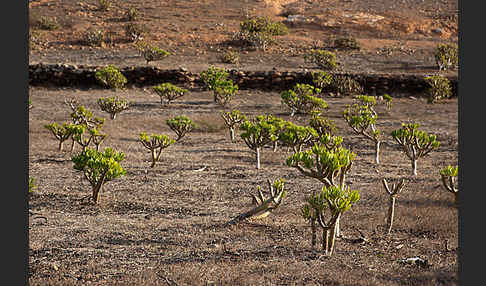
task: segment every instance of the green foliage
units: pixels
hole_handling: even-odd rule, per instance
[[[356,154],[341,146],[342,138],[338,136],[334,136],[326,135],[310,149],[292,154],[286,161],[287,165],[295,168],[306,176],[314,178],[318,180],[327,186],[337,185],[336,179],[339,177],[339,184],[341,187],[344,183],[345,174],[352,168],[352,162],[355,158]]]
[[[129,109],[130,105],[129,101],[125,99],[121,99],[117,96],[113,96],[115,97],[103,98],[99,98],[97,102],[102,111],[104,111],[110,114],[110,118],[113,120],[115,119],[117,114],[125,110]]]
[[[56,17],[41,16],[35,24],[39,29],[43,30],[47,30],[51,31],[56,30],[60,28],[60,24],[58,22]]]
[[[336,212],[343,213],[349,210],[353,204],[359,201],[360,195],[358,190],[352,190],[347,186],[338,187],[334,185],[329,187],[324,186],[322,189],[322,193],[328,205],[332,212]]]
[[[247,119],[246,115],[245,115],[238,110],[234,109],[236,110],[228,111],[224,112],[224,111],[221,112],[221,116],[223,119],[227,127],[229,128],[231,141],[234,142],[235,140],[235,128],[240,124]]]
[[[319,71],[315,72],[312,72],[312,81],[315,87],[319,89],[323,92],[329,87],[330,87],[333,81],[333,77],[330,73],[323,71]]]
[[[291,147],[293,148],[294,152],[300,152],[304,146],[308,146],[318,138],[318,133],[312,127],[308,126],[302,126],[286,121],[283,125],[283,127],[279,133],[278,137],[278,141],[281,145]]]
[[[318,113],[314,113],[310,119],[309,122],[309,126],[313,128],[317,133],[319,138],[320,138],[326,134],[329,134],[334,135],[337,129],[337,128],[333,120],[323,117]]]
[[[28,110],[32,109],[33,107],[32,100],[30,99],[28,99]]]
[[[329,90],[336,93],[338,95],[346,96],[351,95],[362,94],[363,92],[363,88],[359,83],[359,82],[352,78],[348,76],[344,75],[334,75],[333,78],[331,85],[329,86]]]
[[[124,87],[127,82],[127,80],[125,76],[113,65],[109,65],[99,70],[95,73],[95,78],[101,83],[105,86],[109,87],[110,88],[119,89]]]
[[[383,94],[382,96],[384,104],[385,104],[387,108],[391,108],[393,106],[393,102],[392,97],[388,94]]]
[[[313,95],[320,93],[320,89],[308,84],[296,84],[292,90],[288,90],[281,93],[282,103],[286,105],[290,108],[292,117],[296,113],[304,114],[308,114],[312,112],[321,112],[322,110],[327,108],[327,103],[322,99]]]
[[[146,60],[147,64],[152,61],[159,61],[171,55],[168,51],[162,49],[147,42],[143,41],[138,41],[135,45],[136,45],[136,47],[144,58]]]
[[[192,122],[192,120],[187,117],[183,115],[179,116],[177,116],[173,118],[166,120],[166,124],[170,127],[170,129],[176,133],[177,137],[176,141],[178,141],[182,139],[186,134],[198,126],[196,124]]]
[[[149,136],[143,131],[140,135],[139,139],[143,146],[151,151],[152,161],[151,168],[154,168],[157,162],[159,161],[162,150],[166,148],[176,142],[174,140],[163,134],[152,134]]]
[[[148,33],[148,29],[145,25],[132,22],[128,23],[124,26],[125,35],[127,39],[133,42],[136,42],[143,39],[144,36]]]
[[[70,101],[66,101],[65,103],[72,109],[71,118],[72,119],[74,124],[83,124],[87,126],[89,128],[95,127],[97,128],[101,128],[106,120],[104,118],[94,117],[93,116],[92,112],[85,107],[85,106],[77,104],[74,100]]]
[[[316,64],[320,69],[327,70],[332,70],[336,69],[338,65],[336,61],[336,55],[332,52],[324,50],[315,49],[311,49],[309,53],[307,53],[304,57],[305,62],[312,63]]]
[[[119,163],[126,158],[124,152],[117,152],[111,148],[107,148],[102,152],[88,148],[87,148],[79,154],[72,157],[72,160],[74,164],[74,169],[82,172],[93,188],[93,193],[92,198],[95,203],[97,203],[99,198],[99,194],[103,185],[107,182],[126,174],[126,170]]]
[[[263,33],[275,36],[285,35],[288,34],[288,29],[283,23],[279,22],[274,22],[267,17],[254,17],[246,20],[240,23],[240,31],[246,31],[250,33]]]
[[[228,50],[222,54],[220,58],[223,63],[232,64],[239,64],[239,57],[238,53],[230,50]]]
[[[351,37],[341,37],[343,38],[338,38],[334,39],[334,46],[336,49],[349,50],[360,50],[361,48],[359,44],[356,39],[357,38]]]
[[[50,131],[55,137],[59,142],[58,149],[60,151],[62,151],[63,143],[65,141],[71,137],[73,129],[72,129],[75,125],[76,124],[68,123],[64,123],[60,125],[54,122],[55,123],[48,124],[43,126]]]
[[[213,91],[214,95],[214,101],[222,106],[226,106],[237,93],[239,89],[238,90],[238,85],[233,83],[233,81],[228,79],[229,80],[224,80],[218,81],[215,83],[215,87]]]
[[[259,169],[260,167],[260,149],[264,146],[273,142],[277,141],[278,137],[278,133],[282,120],[271,115],[259,115],[253,120],[246,120],[240,125],[240,129],[242,132],[240,136],[248,147],[255,152],[256,156],[256,168]]]
[[[135,8],[131,7],[132,8],[128,8],[125,12],[125,19],[128,21],[136,21],[138,20],[140,15],[139,11]]]
[[[449,166],[447,166],[440,170],[440,175],[443,176],[452,177],[456,177],[458,174],[458,168],[457,164],[454,168],[454,166],[447,165]]]
[[[108,11],[112,5],[112,0],[98,0],[98,7],[100,11]]]
[[[222,81],[226,81],[228,79],[229,73],[223,68],[218,68],[214,66],[208,66],[210,67],[206,70],[201,72],[200,75],[201,80],[202,80],[208,89],[213,90],[214,90],[217,85],[218,87],[218,83]]]
[[[427,90],[428,96],[429,94],[428,101],[429,103],[433,103],[439,100],[444,98],[448,98],[452,96],[452,91],[450,83],[450,81],[446,78],[440,75],[434,75],[432,76],[428,76],[424,78],[424,79],[428,85],[429,86]]]
[[[83,37],[83,43],[88,46],[90,46],[103,47],[105,42],[105,33],[102,29],[94,28],[96,27],[92,27],[90,28],[84,32]]]
[[[35,189],[37,189],[37,186],[35,184],[35,178],[31,177],[29,177],[28,186],[28,194],[30,194],[34,193]]]
[[[457,44],[443,44],[439,43],[436,50],[435,55],[435,60],[439,70],[445,70],[453,68],[457,68],[459,63],[458,52],[458,48]]]
[[[172,101],[185,95],[188,91],[187,89],[180,88],[170,83],[163,83],[152,87],[155,92],[159,95],[161,100],[161,104],[164,104],[164,99],[166,99],[168,105]]]
[[[375,128],[376,122],[378,116],[373,108],[376,104],[376,98],[373,96],[369,96],[361,95],[357,97],[358,103],[351,105],[347,105],[343,112],[343,116],[345,120],[352,129],[358,134],[362,134],[367,138],[375,142],[380,141],[380,131]]]
[[[418,129],[419,125],[418,123],[402,123],[402,128],[392,131],[391,135],[396,142],[401,146],[403,151],[406,155],[412,162],[413,174],[417,176],[416,163],[419,158],[423,157],[429,153],[433,150],[438,148],[440,144],[436,139],[436,135],[430,135],[425,132]]]
[[[239,42],[240,45],[253,47],[260,48],[265,51],[268,44],[274,42],[273,36],[277,36],[284,35],[288,33],[288,29],[283,23],[271,21],[268,17],[253,17],[246,20],[240,23],[240,30],[233,37],[233,41]]]

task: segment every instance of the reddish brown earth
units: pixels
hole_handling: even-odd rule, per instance
[[[319,249],[312,251],[310,243],[310,228],[300,216],[300,209],[307,195],[320,188],[319,181],[302,176],[284,163],[290,152],[265,148],[262,154],[262,169],[256,171],[252,153],[241,140],[231,144],[228,132],[209,91],[194,90],[169,106],[161,106],[159,97],[146,88],[130,88],[120,91],[103,90],[98,88],[54,88],[30,87],[30,98],[33,104],[29,117],[29,177],[35,177],[37,188],[29,198],[29,209],[34,213],[29,222],[29,285],[413,285],[458,285],[458,218],[452,195],[443,189],[438,169],[447,165],[458,165],[458,101],[456,97],[437,104],[427,104],[423,98],[394,97],[392,110],[379,109],[378,127],[384,134],[380,167],[374,165],[372,143],[353,133],[340,116],[345,105],[353,102],[351,98],[323,98],[330,104],[326,115],[335,122],[346,146],[358,155],[347,179],[352,188],[360,191],[361,199],[343,217],[341,223],[343,238],[338,239],[333,257],[325,257]],[[324,1],[164,1],[120,1],[108,12],[96,11],[97,1],[31,1],[31,14],[57,16],[64,26],[59,30],[45,31],[45,46],[31,52],[30,62],[133,66],[146,65],[131,43],[124,42],[120,19],[127,7],[137,7],[152,32],[148,37],[174,54],[163,61],[150,64],[163,68],[183,66],[192,71],[204,70],[210,64],[227,67],[218,60],[223,41],[236,31],[247,6],[251,13],[283,20],[279,14],[296,11],[315,21],[293,28],[265,53],[258,51],[241,52],[241,69],[252,70],[313,68],[304,65],[302,55],[313,43],[324,47],[332,34],[355,36],[364,48],[358,52],[337,51],[341,69],[347,71],[428,74],[437,72],[433,60],[433,51],[437,42],[457,42],[457,2],[451,1]],[[112,147],[127,154],[122,164],[128,174],[105,184],[98,206],[83,200],[90,192],[89,184],[73,167],[70,151],[57,152],[57,142],[43,125],[53,122],[68,122],[70,111],[63,100],[74,98],[98,116],[108,118],[103,130],[108,134],[104,147]],[[408,120],[415,120],[423,130],[437,135],[441,146],[418,162],[418,177],[411,176],[410,162],[393,141],[389,133]],[[266,179],[285,178],[288,195],[279,209],[266,218],[223,227],[224,223],[250,208],[250,196],[260,184],[266,190]],[[200,126],[180,142],[164,150],[161,160],[154,169],[150,169],[149,154],[137,140],[139,132],[174,134],[165,123],[166,119],[183,113]],[[229,108],[237,108],[251,117],[266,113],[302,124],[308,122],[306,117],[290,117],[277,92],[241,90]],[[385,234],[385,217],[388,199],[381,183],[383,177],[395,184],[402,177],[408,181],[397,201],[395,224],[390,236]],[[114,47],[90,48],[77,43],[88,25],[99,25],[115,33]],[[95,103],[98,98],[116,94],[133,102],[131,108],[112,121]],[[427,259],[427,267],[404,264],[399,261],[413,257]],[[367,241],[354,242],[362,233]],[[431,32],[435,28],[442,29],[442,35]]]

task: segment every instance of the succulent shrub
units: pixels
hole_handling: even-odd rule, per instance
[[[389,187],[387,182],[385,178],[381,180],[385,189],[385,190],[389,196],[389,206],[387,220],[388,228],[387,233],[389,234],[390,233],[392,229],[395,211],[395,203],[399,193],[403,188],[405,181],[403,178],[397,185],[393,184],[391,188]]]
[[[228,79],[229,73],[223,68],[218,68],[214,66],[209,66],[207,70],[201,72],[200,75],[201,80],[203,81],[206,87],[210,90],[214,90],[214,89],[219,81],[223,81]]]
[[[329,85],[329,90],[335,93],[339,96],[341,95],[344,96],[355,95],[362,94],[364,90],[360,83],[354,79],[348,76],[344,75],[334,75],[330,87]]]
[[[37,27],[42,30],[48,30],[50,31],[59,29],[61,27],[57,20],[57,18],[55,17],[41,16],[38,20],[36,24]]]
[[[120,89],[124,87],[127,82],[127,80],[125,76],[113,65],[109,65],[103,68],[102,68],[95,73],[95,77],[100,83],[109,88],[118,89]]]
[[[439,43],[437,46],[435,54],[435,60],[439,70],[444,70],[457,68],[459,63],[458,52],[458,48],[457,44],[443,44]]]
[[[170,83],[164,83],[157,85],[152,87],[152,88],[159,96],[161,100],[161,104],[164,104],[164,98],[169,105],[172,101],[185,95],[188,91],[187,89],[177,87],[177,86]]]
[[[31,99],[28,99],[28,110],[32,109],[33,107],[33,105]]]
[[[287,166],[295,168],[304,175],[318,180],[326,186],[342,186],[345,180],[345,176],[350,170],[356,154],[341,146],[343,139],[339,136],[332,136],[328,134],[322,137],[319,142],[314,144],[312,148],[292,154],[286,161]]]
[[[267,180],[269,187],[270,198],[266,198],[261,190],[260,186],[257,187],[258,195],[252,194],[252,200],[254,207],[250,210],[246,212],[241,214],[224,224],[224,226],[227,226],[235,224],[245,219],[251,218],[256,219],[267,217],[271,212],[279,207],[286,196],[287,193],[284,187],[285,180],[281,179],[276,179],[273,183],[269,180]]]
[[[128,22],[124,27],[125,35],[129,41],[134,42],[136,42],[140,40],[143,40],[143,37],[147,34],[148,30],[146,26],[145,25],[132,22]]]
[[[359,191],[353,190],[346,186],[323,186],[320,192],[314,192],[307,200],[307,204],[301,208],[301,215],[311,223],[312,235],[312,246],[314,247],[316,243],[316,221],[322,229],[322,248],[326,255],[330,257],[333,253],[335,244],[335,239],[338,233],[339,222],[343,213],[347,211],[359,200],[360,196]],[[326,209],[328,210],[329,214],[325,214]]]
[[[144,58],[146,60],[147,64],[152,61],[159,61],[171,55],[170,52],[167,51],[144,41],[139,41],[136,43],[136,47],[141,54]]]
[[[381,139],[381,132],[376,127],[376,122],[378,115],[373,108],[376,104],[376,98],[372,96],[361,95],[357,97],[358,103],[351,105],[347,105],[343,113],[343,117],[347,123],[352,129],[356,133],[362,135],[366,138],[374,142],[375,146],[375,163],[379,165],[379,159]]]
[[[110,114],[110,118],[113,120],[116,118],[117,114],[121,113],[121,112],[130,108],[130,103],[128,100],[116,96],[112,97],[104,98],[99,98],[97,102],[101,110],[106,112]]]
[[[58,150],[62,152],[63,144],[64,142],[71,137],[72,133],[72,127],[76,124],[68,123],[64,123],[60,126],[59,124],[54,122],[55,123],[48,124],[43,126],[50,131],[55,137],[59,142],[58,146]]]
[[[172,131],[173,131],[177,134],[176,142],[180,141],[186,134],[198,126],[187,117],[183,115],[180,116],[177,116],[173,118],[166,120],[166,123]]]
[[[338,65],[336,61],[336,55],[332,52],[324,50],[315,49],[311,49],[309,53],[307,53],[304,57],[305,62],[309,63],[313,63],[317,65],[320,69],[327,70],[332,70],[336,69]]]
[[[85,45],[89,46],[93,46],[100,47],[104,46],[105,40],[105,33],[102,29],[94,28],[96,27],[92,27],[90,28],[84,32],[83,37],[83,41]]]
[[[334,46],[336,49],[349,50],[360,50],[361,48],[359,44],[356,39],[357,38],[351,37],[340,37],[342,38],[338,38],[334,39]]]
[[[331,120],[322,116],[318,113],[313,113],[309,121],[308,125],[314,129],[318,135],[319,139],[326,135],[326,134],[335,135],[337,128],[333,120]]]
[[[214,97],[214,101],[222,106],[226,106],[232,99],[237,93],[239,89],[237,84],[234,84],[232,80],[228,79],[227,80],[223,80],[217,81],[213,90]]]
[[[428,103],[434,103],[443,98],[448,98],[452,96],[452,91],[450,81],[446,78],[440,75],[434,75],[432,76],[428,76],[424,78],[425,81],[428,85],[427,94],[428,92]]]
[[[458,166],[451,166],[449,165],[440,170],[441,179],[445,189],[453,194],[454,194],[454,201],[456,205],[457,206],[459,202],[458,191],[458,186],[456,186],[456,178],[458,175]]]
[[[107,134],[103,133],[102,132],[100,129],[96,128],[90,128],[89,131],[91,139],[91,140],[96,147],[96,151],[99,151],[101,145],[106,138],[107,136]]]
[[[402,148],[402,150],[411,161],[413,174],[415,177],[417,174],[417,163],[418,159],[423,157],[430,153],[433,150],[438,148],[440,144],[436,139],[436,135],[430,135],[423,131],[418,129],[419,125],[418,123],[402,123],[402,127],[400,129],[394,130],[391,134],[393,138]]]
[[[92,199],[95,204],[98,203],[102,187],[107,182],[126,174],[126,170],[119,163],[125,159],[125,154],[122,152],[117,152],[113,149],[108,147],[102,152],[88,148],[84,150],[80,153],[72,157],[72,160],[74,164],[74,169],[82,172],[84,176],[89,182],[92,188]]]
[[[152,162],[150,168],[154,168],[156,164],[159,160],[161,155],[162,150],[166,148],[176,142],[174,140],[163,134],[152,134],[149,136],[144,132],[140,134],[139,139],[142,145],[146,148],[150,150],[151,154]]]
[[[268,17],[253,17],[246,20],[240,23],[240,31],[236,32],[233,36],[233,41],[239,43],[240,45],[253,47],[263,49],[261,50],[266,51],[267,46],[274,41],[273,37],[275,36],[284,35],[288,33],[288,29],[283,23],[271,21]]]
[[[333,77],[330,73],[323,71],[317,71],[311,73],[313,85],[317,88],[321,90],[321,93],[324,93],[331,85],[333,81]]]
[[[31,177],[29,177],[28,186],[28,194],[30,194],[34,193],[34,192],[37,187],[35,184],[35,178]]]
[[[223,63],[232,64],[239,64],[239,57],[238,53],[230,50],[228,50],[221,55],[220,58]]]
[[[98,9],[101,11],[108,11],[110,8],[112,4],[112,0],[98,0]]]
[[[138,20],[140,15],[139,16],[139,12],[136,8],[130,7],[132,8],[128,8],[125,12],[125,19],[128,21],[136,21]]]
[[[327,103],[322,99],[314,95],[320,93],[320,89],[308,84],[296,84],[293,89],[285,91],[281,93],[282,103],[288,106],[291,111],[291,116],[297,113],[302,114],[308,114],[312,112],[320,112],[327,108]]]
[[[86,150],[89,146],[93,140],[93,136],[91,136],[92,132],[90,131],[93,129],[88,129],[87,125],[82,124],[78,124],[73,126],[72,126],[71,130],[73,141],[77,143],[81,146],[82,146],[82,150]]]
[[[45,43],[45,39],[44,34],[42,31],[29,29],[29,49],[32,50],[36,50],[43,46]]]
[[[232,142],[235,142],[235,130],[239,125],[240,124],[246,120],[247,120],[246,115],[245,115],[238,110],[234,109],[236,110],[228,111],[224,112],[224,111],[221,112],[221,116],[223,119],[230,132],[230,138]]]
[[[278,135],[278,142],[283,146],[291,147],[294,153],[301,152],[302,148],[310,145],[318,138],[318,134],[312,127],[308,126],[301,126],[288,121],[286,121],[280,131]]]
[[[241,133],[240,136],[248,147],[255,152],[256,169],[260,169],[260,154],[261,150],[264,146],[273,142],[278,139],[278,133],[277,135],[278,128],[274,122],[274,117],[271,115],[258,115],[255,119],[251,120],[247,120],[243,122],[240,126]]]

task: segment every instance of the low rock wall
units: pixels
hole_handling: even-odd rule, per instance
[[[64,64],[39,64],[29,65],[29,85],[34,86],[100,86],[95,77],[95,73],[102,66],[79,66]],[[311,72],[277,71],[251,71],[229,70],[230,78],[242,89],[255,89],[281,91],[292,88],[297,83],[312,83]],[[377,95],[387,93],[391,95],[398,94],[425,95],[427,86],[422,76],[408,75],[366,74],[345,74],[357,80],[363,87],[366,94]],[[192,73],[184,69],[170,70],[162,70],[155,67],[126,67],[119,70],[128,79],[128,85],[143,86],[151,86],[165,82],[195,86],[203,86],[198,73]],[[453,96],[457,96],[457,77],[448,77],[452,85]]]

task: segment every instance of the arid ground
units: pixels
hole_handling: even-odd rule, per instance
[[[335,253],[330,258],[311,248],[309,226],[299,213],[305,198],[322,186],[317,180],[305,177],[284,163],[292,153],[281,147],[275,152],[269,147],[262,151],[262,168],[256,171],[253,153],[240,138],[233,144],[220,114],[223,109],[213,102],[211,92],[198,88],[167,106],[147,87],[130,87],[116,91],[93,87],[51,87],[31,86],[29,96],[34,107],[29,112],[29,177],[33,177],[37,186],[29,201],[29,280],[31,285],[458,285],[458,217],[452,194],[444,190],[438,169],[458,163],[458,98],[453,98],[429,105],[421,95],[393,94],[393,108],[378,108],[378,128],[384,133],[380,166],[373,162],[373,143],[352,131],[341,117],[342,111],[353,99],[349,97],[324,97],[329,106],[324,115],[335,121],[345,146],[358,154],[346,182],[361,193],[360,199],[341,219],[342,237],[337,239]],[[360,51],[336,51],[342,71],[426,74],[438,73],[433,60],[434,47],[440,42],[457,42],[457,1],[250,1],[128,1],[118,1],[107,13],[97,10],[97,1],[31,1],[31,20],[40,15],[57,16],[62,28],[43,32],[44,43],[31,51],[30,62],[131,66],[146,65],[131,43],[124,40],[122,16],[127,7],[136,7],[142,11],[142,20],[150,29],[149,38],[174,54],[163,61],[150,63],[161,68],[184,67],[197,73],[211,64],[247,70],[298,70],[315,68],[304,64],[302,54],[312,46],[326,47],[332,34],[355,36],[362,46]],[[81,173],[74,170],[68,141],[63,152],[57,151],[57,141],[43,125],[70,121],[70,110],[63,101],[73,98],[107,121],[103,130],[109,135],[101,147],[111,147],[127,155],[122,164],[128,174],[106,184],[97,206],[85,200],[91,189]],[[282,22],[287,14],[302,14],[313,21],[289,27],[290,34],[282,37],[267,51],[241,51],[239,67],[220,63],[217,56],[228,47],[222,43],[236,31],[247,9],[251,15],[266,15]],[[412,176],[410,162],[391,137],[391,131],[412,120],[419,123],[422,130],[437,135],[440,147],[418,162],[418,176]],[[265,219],[246,221],[226,228],[223,224],[251,207],[251,196],[260,184],[267,191],[266,179],[284,178],[288,195],[278,209]],[[290,117],[277,92],[241,89],[228,108],[237,108],[251,118],[261,114],[270,114],[301,124],[307,124],[306,116]],[[175,137],[164,121],[176,115],[186,115],[199,126],[179,142],[165,149],[157,166],[150,169],[150,155],[137,140],[141,132],[166,134]],[[391,234],[386,234],[387,195],[381,183],[383,177],[393,184],[405,177],[407,183],[397,200],[395,223]],[[115,34],[112,45],[99,48],[88,47],[78,42],[82,34],[91,24],[106,28]],[[96,105],[97,98],[116,95],[132,101],[131,108],[112,120]],[[404,259],[416,257],[426,260],[426,266],[403,263]],[[454,70],[440,73],[445,75],[458,74]]]

